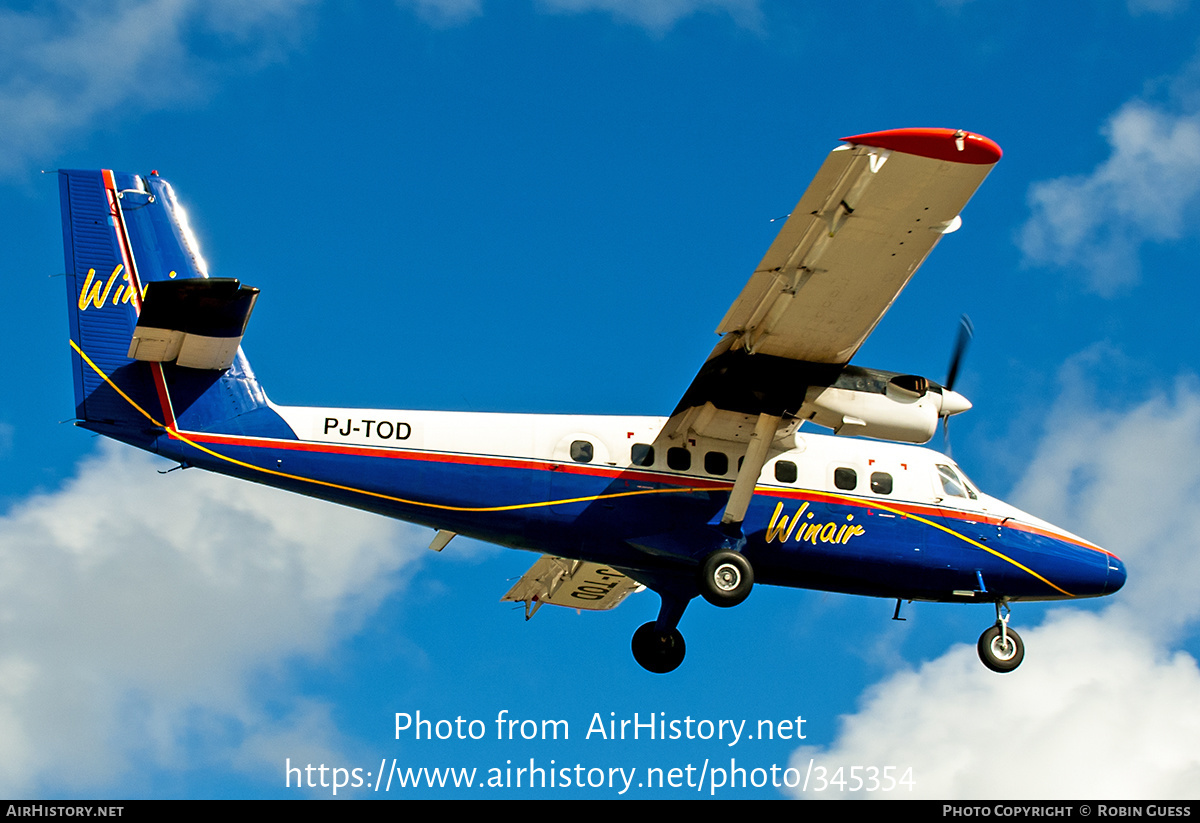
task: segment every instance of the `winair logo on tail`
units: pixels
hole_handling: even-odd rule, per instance
[[[804,502],[792,516],[782,515],[783,503],[779,502],[776,507],[767,528],[766,543],[777,541],[784,544],[793,538],[797,542],[846,544],[854,537],[865,533],[865,529],[858,525],[852,525],[853,515],[847,513],[845,525],[830,521],[824,522],[810,522],[814,516],[809,510],[809,502]]]
[[[79,311],[85,311],[90,305],[98,309],[103,307],[112,293],[111,306],[130,302],[136,290],[129,282],[129,272],[124,270],[123,264],[118,264],[102,286],[101,279],[97,279],[95,269],[89,269],[78,300]],[[146,287],[144,284],[140,289],[139,298],[145,298]],[[113,286],[119,275],[122,282],[113,293]],[[169,277],[174,278],[176,271],[170,271]]]

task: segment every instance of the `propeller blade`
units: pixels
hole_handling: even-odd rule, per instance
[[[959,330],[951,360],[946,381],[944,385],[945,389],[952,390],[958,374],[966,349],[974,334],[973,324],[965,313],[961,316]],[[951,456],[951,447],[949,433],[950,413],[943,416],[943,447],[947,455]]]
[[[964,313],[960,319],[960,326],[946,381],[943,386],[948,389],[952,389],[958,373],[964,353],[973,335],[973,326],[968,316]]]

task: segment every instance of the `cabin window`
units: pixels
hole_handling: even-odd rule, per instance
[[[690,469],[691,465],[691,454],[686,448],[680,447],[674,447],[667,450],[667,461],[669,468],[678,471],[686,471]]]
[[[851,491],[855,489],[857,485],[857,474],[854,469],[845,467],[840,467],[835,469],[834,474],[834,484],[837,489],[842,490]]]
[[[779,460],[775,462],[774,471],[775,479],[780,482],[791,484],[797,482],[798,472],[796,464],[790,461]]]
[[[593,444],[585,440],[576,440],[571,443],[570,451],[570,455],[573,461],[580,463],[590,463],[593,458]]]
[[[631,461],[634,465],[646,467],[653,465],[655,456],[653,446],[647,444],[635,443],[631,449]]]
[[[872,492],[881,495],[890,495],[893,490],[893,478],[889,473],[883,472],[875,472],[871,474],[870,482]]]
[[[721,452],[712,451],[705,454],[704,462],[705,472],[712,475],[723,476],[728,472],[729,464],[727,455]]]

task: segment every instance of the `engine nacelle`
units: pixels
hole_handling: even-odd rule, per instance
[[[928,442],[936,432],[940,418],[970,409],[971,404],[964,396],[915,375],[902,375],[850,367],[845,371],[833,386],[813,386],[807,391],[802,416],[841,435],[870,437],[887,440],[923,444]]]
[[[865,436],[888,440],[922,444],[928,442],[936,432],[939,418],[939,404],[927,393],[919,397],[893,392],[880,394],[830,387],[811,387],[806,396],[805,409],[811,422],[833,429],[838,435]]]

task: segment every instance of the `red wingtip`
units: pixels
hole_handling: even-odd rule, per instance
[[[877,147],[934,159],[971,164],[994,164],[1002,157],[1002,151],[998,144],[984,136],[959,130],[940,128],[909,128],[882,131],[841,138],[844,142]]]

